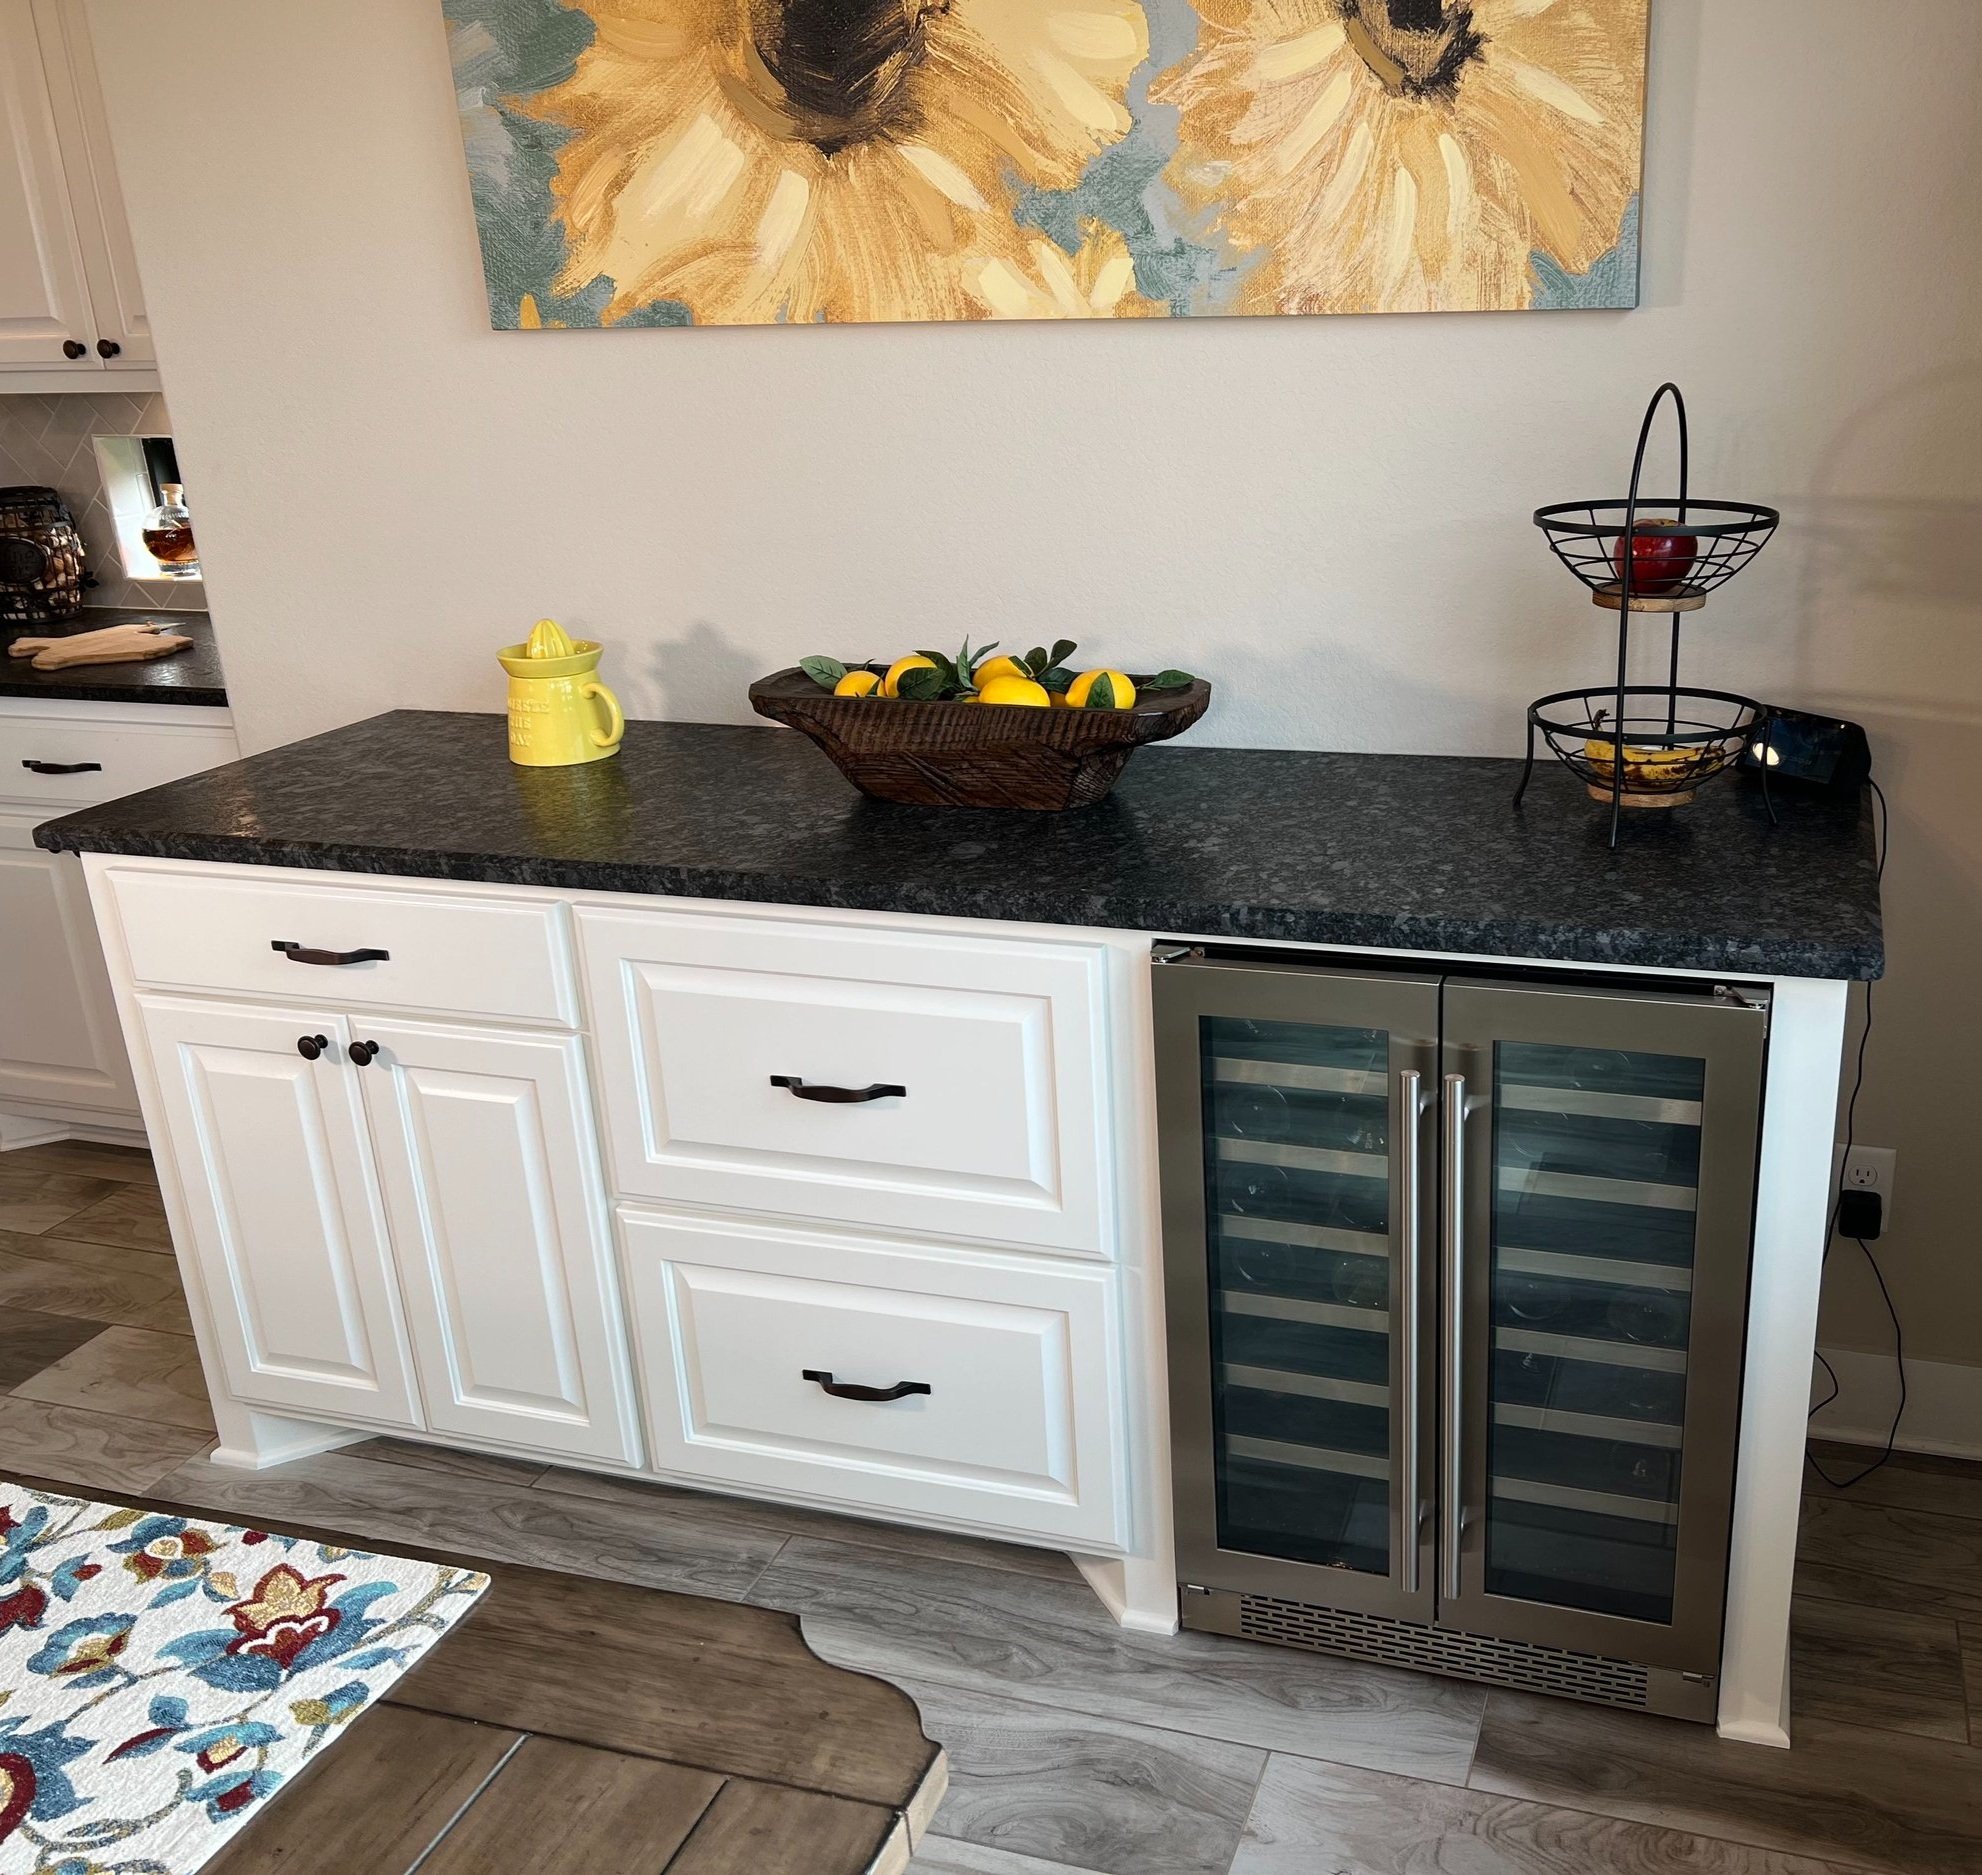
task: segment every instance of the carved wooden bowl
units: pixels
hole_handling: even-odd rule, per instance
[[[1205,714],[1211,687],[1202,680],[1143,699],[1138,675],[1139,701],[1127,711],[835,696],[794,667],[753,682],[748,694],[757,713],[802,731],[820,747],[854,786],[873,798],[913,805],[1065,811],[1105,798],[1138,746],[1178,735]]]

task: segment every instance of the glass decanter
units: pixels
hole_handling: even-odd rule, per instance
[[[183,500],[183,484],[165,482],[161,487],[162,501],[145,520],[141,536],[144,545],[166,577],[188,577],[199,573],[199,562],[189,511]]]

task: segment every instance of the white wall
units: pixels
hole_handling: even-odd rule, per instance
[[[1206,741],[1424,751],[1514,751],[1526,698],[1603,671],[1607,623],[1550,562],[1528,510],[1621,485],[1639,409],[1662,377],[1681,381],[1696,412],[1696,489],[1781,504],[1786,530],[1693,633],[1700,679],[1866,719],[1895,805],[1891,954],[1860,1137],[1901,1149],[1892,1270],[1918,1351],[1982,1363],[1982,1271],[1970,1191],[1982,1018],[1972,959],[1982,887],[1981,751],[1982,395],[1976,190],[1982,5],[1965,0],[1656,0],[1647,165],[1645,307],[1635,313],[499,334],[488,329],[437,0],[91,1],[125,180],[244,743],[255,749],[396,705],[497,708],[495,649],[547,612],[611,645],[608,673],[635,714],[743,720],[747,678],[817,649],[856,656],[957,637],[1076,636],[1117,662],[1197,667],[1221,686]],[[1837,1284],[1827,1339],[1877,1346],[1863,1284]]]

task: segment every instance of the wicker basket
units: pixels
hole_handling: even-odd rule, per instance
[[[29,485],[0,488],[0,624],[48,625],[73,618],[81,611],[84,586],[95,583],[85,573],[83,545],[69,508],[53,487]]]
[[[1137,747],[1180,734],[1204,715],[1211,687],[1202,680],[1140,700],[1129,710],[1042,708],[947,701],[836,697],[794,667],[760,679],[748,691],[756,712],[809,735],[857,788],[874,798],[912,805],[1067,811],[1105,798]]]

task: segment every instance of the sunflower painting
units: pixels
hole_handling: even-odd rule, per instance
[[[444,0],[493,323],[499,328],[1584,308],[1634,305],[1648,0]]]

